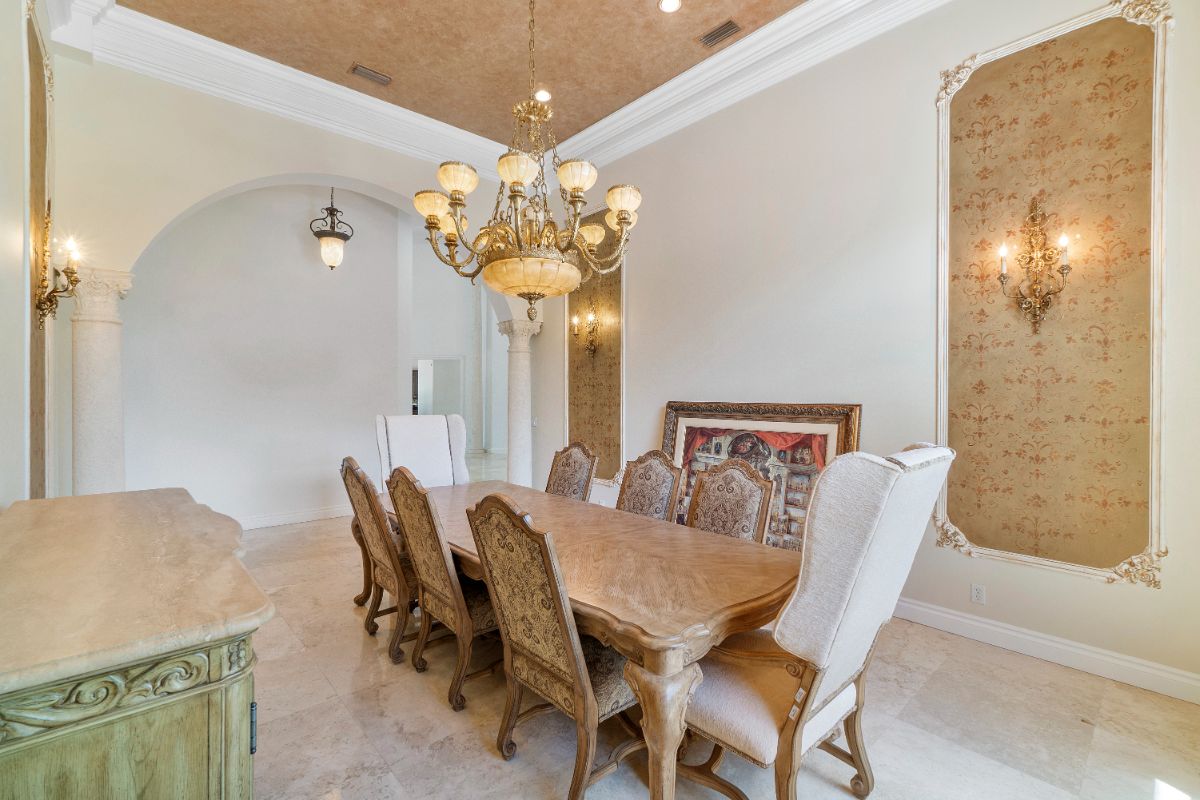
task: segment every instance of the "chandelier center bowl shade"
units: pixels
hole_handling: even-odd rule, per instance
[[[427,239],[438,258],[460,275],[473,281],[479,276],[496,292],[527,300],[529,319],[536,319],[536,301],[570,293],[594,275],[609,274],[623,266],[630,231],[636,223],[642,194],[635,186],[619,183],[606,192],[607,224],[617,235],[612,251],[601,258],[596,249],[606,235],[601,225],[580,226],[587,203],[585,193],[595,185],[599,173],[592,163],[578,159],[561,160],[550,121],[553,115],[548,92],[537,87],[535,52],[535,3],[529,0],[529,95],[513,107],[514,131],[508,150],[498,158],[497,171],[501,181],[490,217],[472,236],[464,213],[468,196],[479,186],[478,172],[466,162],[449,161],[440,165],[436,176],[442,190],[426,189],[414,195],[414,207],[426,220]],[[555,220],[545,173],[547,159],[556,173],[563,210],[563,222]]]

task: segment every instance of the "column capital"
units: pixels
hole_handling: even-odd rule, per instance
[[[120,323],[118,301],[126,296],[132,285],[132,273],[127,271],[88,267],[80,267],[78,271],[80,280],[74,291],[75,308],[71,317],[72,321],[94,321]]]
[[[542,327],[542,321],[531,321],[516,319],[511,319],[498,322],[498,330],[509,339],[509,352],[525,352],[529,350],[529,342],[531,337],[539,333]]]

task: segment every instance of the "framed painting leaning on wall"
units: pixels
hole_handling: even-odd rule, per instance
[[[684,472],[684,486],[676,519],[683,524],[698,475],[731,457],[745,460],[774,485],[767,539],[770,545],[800,550],[812,486],[818,474],[833,457],[858,448],[861,406],[856,404],[786,404],[695,402],[670,401],[666,407],[662,448]]]

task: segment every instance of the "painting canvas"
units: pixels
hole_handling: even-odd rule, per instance
[[[742,458],[774,485],[767,532],[767,544],[800,550],[813,483],[824,466],[838,454],[858,448],[859,405],[747,404],[672,402],[667,407],[662,449],[684,470],[684,486],[676,519],[683,524],[698,475],[730,458]]]

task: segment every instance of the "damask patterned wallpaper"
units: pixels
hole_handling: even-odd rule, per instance
[[[1101,568],[1112,567],[1146,548],[1149,524],[1150,286],[1153,36],[1151,28],[1111,18],[979,67],[950,102],[949,444],[960,453],[949,478],[948,517],[975,545]],[[1064,231],[1070,238],[1073,273],[1037,335],[997,283],[999,246],[1008,242],[1010,287],[1021,277],[1011,250],[1020,244],[1019,230],[1033,196],[1042,197],[1052,242]]]
[[[596,477],[610,480],[622,465],[621,454],[621,383],[622,301],[621,270],[605,276],[595,275],[576,291],[568,295],[568,319],[577,314],[581,321],[579,337],[568,336],[568,424],[570,441],[582,441],[599,457]],[[596,337],[597,349],[591,357],[585,350],[586,330],[584,324],[593,301],[600,324]],[[585,217],[585,222],[603,223],[603,212]],[[599,246],[600,255],[604,255],[611,243],[607,240]]]

